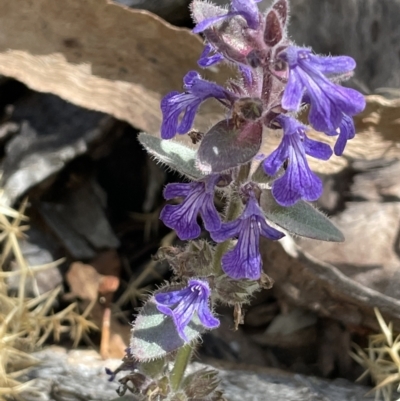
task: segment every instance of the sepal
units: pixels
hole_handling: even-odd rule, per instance
[[[282,228],[291,234],[318,240],[332,242],[343,242],[345,239],[341,231],[321,212],[307,202],[300,200],[295,205],[288,207],[284,207],[278,204],[269,190],[263,190],[260,200],[260,205],[267,219],[271,222]]]
[[[175,275],[179,277],[209,276],[212,272],[213,248],[206,240],[194,240],[187,243],[187,245],[183,248],[168,246],[159,248],[154,258],[156,260],[166,260],[170,265]]]
[[[195,400],[210,399],[207,397],[214,393],[218,386],[220,381],[218,378],[218,373],[216,370],[204,368],[187,376],[184,380],[182,386],[183,390],[190,400]]]
[[[138,140],[151,155],[155,157],[156,160],[164,164],[186,176],[194,180],[197,180],[203,177],[202,172],[197,168],[195,163],[197,154],[195,150],[173,140],[164,140],[143,132],[138,135]]]
[[[260,284],[258,281],[248,280],[237,280],[233,279],[226,275],[224,275],[215,279],[214,286],[215,284],[215,291],[218,298],[223,304],[233,306],[237,304],[249,303],[254,292],[260,290]]]

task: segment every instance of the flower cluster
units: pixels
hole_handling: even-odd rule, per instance
[[[164,139],[171,139],[177,134],[185,134],[192,128],[196,114],[201,104],[208,99],[215,99],[226,108],[226,117],[200,137],[196,163],[203,176],[196,181],[188,183],[170,184],[164,190],[165,199],[182,198],[182,203],[175,205],[166,205],[161,214],[162,221],[176,232],[180,240],[190,240],[199,237],[201,230],[198,219],[199,215],[213,242],[228,244],[220,261],[222,270],[227,277],[236,280],[259,280],[262,272],[262,262],[260,252],[260,236],[275,240],[282,238],[284,234],[272,227],[268,222],[260,205],[260,194],[265,188],[251,175],[238,180],[239,167],[259,160],[264,127],[282,131],[280,144],[273,152],[262,159],[262,167],[274,200],[283,207],[291,207],[299,201],[315,201],[322,195],[322,181],[309,168],[307,156],[326,161],[334,154],[342,155],[347,142],[355,136],[353,117],[365,108],[364,96],[353,89],[341,86],[339,82],[350,77],[355,67],[355,60],[346,56],[317,56],[308,48],[296,46],[287,36],[288,13],[288,0],[277,0],[264,12],[260,12],[257,3],[261,0],[232,0],[228,10],[201,0],[193,0],[192,12],[196,25],[193,31],[204,36],[206,43],[198,63],[202,69],[224,61],[237,68],[239,79],[230,81],[226,88],[203,79],[197,71],[190,71],[184,78],[184,93],[172,92],[165,96],[161,103],[163,118],[160,135]],[[206,277],[189,280],[188,286],[179,291],[157,293],[155,298],[160,311],[172,317],[180,337],[186,341],[185,330],[195,311],[205,328],[215,328],[219,323],[209,309],[210,288]],[[230,221],[223,222],[214,204],[214,192],[220,185],[222,175],[230,177],[224,193],[231,199],[241,199],[242,207],[239,215],[229,217]],[[333,149],[326,143],[314,140],[307,136],[310,127],[327,135],[338,137]],[[308,126],[297,120],[296,114],[308,107]]]

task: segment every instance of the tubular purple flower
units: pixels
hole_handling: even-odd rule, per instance
[[[322,182],[309,168],[306,156],[307,155],[323,160],[327,160],[332,156],[332,151],[328,144],[322,143],[308,138],[305,133],[306,127],[295,119],[281,114],[275,120],[283,127],[283,137],[281,142],[277,149],[263,161],[263,167],[266,173],[272,176],[276,174],[281,166],[287,161],[288,163],[286,170],[282,176],[274,181],[272,185],[272,193],[278,203],[284,206],[291,206],[301,199],[309,201],[315,201],[322,195]]]
[[[197,24],[193,31],[195,33],[200,33],[214,24],[225,19],[237,16],[241,16],[246,20],[248,27],[254,30],[258,28],[260,24],[260,16],[257,4],[260,0],[232,0],[230,10],[228,13],[221,15],[205,19]]]
[[[286,110],[293,111],[299,110],[305,90],[309,97],[311,106],[309,116],[309,121],[313,128],[322,132],[330,132],[338,128],[342,121],[343,114],[350,116],[360,113],[365,107],[365,100],[363,95],[354,89],[343,87],[332,82],[327,77],[336,75],[347,74],[355,68],[355,61],[350,57],[345,56],[331,57],[324,57],[313,55],[309,49],[291,46],[280,53],[279,57],[288,63],[289,69],[289,77],[282,101],[282,105]]]
[[[220,323],[218,319],[213,316],[209,306],[210,289],[207,282],[199,279],[190,279],[187,287],[181,290],[162,293],[156,293],[155,298],[157,305],[157,309],[162,313],[172,317],[176,328],[179,335],[183,341],[188,342],[187,336],[184,331],[186,327],[191,321],[194,314],[196,311],[201,324],[208,329],[213,329],[218,327]]]
[[[178,183],[168,184],[164,191],[164,196],[167,200],[178,197],[185,197],[184,201],[178,205],[166,205],[161,212],[160,217],[164,224],[177,232],[178,237],[182,240],[187,240],[196,238],[201,234],[201,229],[197,221],[198,213],[202,216],[205,227],[208,231],[214,231],[219,229],[221,224],[220,218],[214,204],[214,189],[219,179],[219,175],[213,175],[202,181],[187,183]]]
[[[284,234],[269,226],[259,205],[253,193],[249,199],[241,216],[236,220],[226,223],[221,223],[221,228],[217,231],[210,233],[214,241],[219,242],[238,236],[238,241],[234,248],[226,253],[222,258],[222,270],[229,276],[234,279],[245,279],[256,280],[260,278],[261,274],[262,262],[259,250],[259,243],[260,235],[270,239],[277,240],[283,237]]]
[[[161,127],[161,137],[164,139],[170,139],[178,133],[183,135],[191,129],[197,110],[202,102],[209,98],[215,98],[219,100],[227,100],[231,102],[236,98],[234,94],[228,91],[215,83],[202,79],[200,75],[195,71],[190,71],[184,78],[184,85],[185,93],[180,93],[175,91],[170,93],[163,98],[161,102],[161,110],[163,115],[163,119]],[[179,123],[179,116],[184,113],[181,121]]]
[[[355,128],[353,119],[344,113],[342,120],[339,126],[336,130],[326,133],[327,135],[332,136],[338,135],[338,138],[335,144],[334,148],[334,152],[336,156],[341,156],[343,153],[348,140],[355,138]]]
[[[210,44],[206,44],[206,45],[198,61],[198,65],[203,68],[206,68],[216,64],[224,60],[224,58],[222,54],[216,52],[215,50]]]

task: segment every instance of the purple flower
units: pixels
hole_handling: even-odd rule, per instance
[[[204,49],[198,61],[198,65],[203,68],[206,68],[216,64],[224,60],[224,58],[222,54],[216,52],[214,48],[210,44],[206,44]]]
[[[220,321],[212,315],[208,302],[210,295],[210,289],[207,282],[197,279],[190,279],[187,287],[181,290],[162,293],[157,293],[155,296],[158,310],[164,314],[172,317],[179,336],[186,342],[189,342],[184,331],[186,327],[190,322],[196,311],[201,324],[208,329],[213,329],[219,327]]]
[[[204,80],[196,71],[190,71],[184,78],[184,85],[185,93],[180,93],[175,91],[170,93],[163,98],[161,102],[161,110],[163,115],[163,119],[161,127],[161,137],[164,139],[169,139],[175,136],[176,133],[183,134],[189,131],[192,126],[197,110],[202,102],[209,98],[215,98],[221,101],[225,100],[232,101],[235,99],[235,95],[215,83]],[[183,111],[184,115],[179,123],[179,117]]]
[[[222,258],[222,270],[229,276],[234,279],[248,279],[255,280],[260,278],[262,263],[261,256],[259,250],[259,243],[260,235],[270,239],[277,240],[283,237],[284,234],[269,226],[259,205],[252,193],[241,216],[237,219],[227,223],[222,223],[219,230],[211,233],[211,237],[217,242],[223,242],[230,238],[238,236],[238,241],[234,248],[226,253]]]
[[[306,156],[307,155],[323,160],[328,160],[333,153],[328,144],[322,143],[308,138],[305,133],[306,127],[295,119],[281,114],[275,120],[280,123],[283,129],[283,137],[281,142],[277,149],[273,152],[264,160],[263,165],[265,172],[272,176],[276,174],[281,166],[287,161],[288,163],[286,170],[282,176],[274,181],[272,187],[272,193],[278,203],[284,206],[291,206],[301,199],[309,201],[315,201],[322,195],[322,182],[309,168]]]
[[[116,374],[112,370],[107,367],[105,367],[105,373],[109,376],[110,376],[108,380],[110,382],[114,381],[114,380],[116,376]]]
[[[286,110],[295,111],[299,110],[305,90],[309,97],[311,106],[309,116],[310,124],[317,130],[323,132],[329,132],[338,128],[342,121],[343,114],[350,116],[360,113],[365,107],[365,100],[363,95],[354,89],[342,87],[330,81],[326,76],[337,76],[341,74],[347,74],[355,68],[355,61],[350,57],[345,56],[331,57],[324,57],[313,55],[309,49],[290,46],[280,53],[280,58],[287,62],[289,67],[289,77],[282,101],[282,105]]]
[[[178,236],[181,240],[185,240],[197,238],[201,234],[201,229],[197,221],[197,216],[199,212],[203,219],[205,227],[208,231],[214,231],[219,229],[221,224],[220,218],[214,204],[214,188],[219,179],[218,175],[209,176],[206,181],[202,181],[187,183],[178,183],[168,184],[164,191],[164,196],[167,200],[178,197],[185,197],[184,201],[178,205],[166,205],[160,214],[160,218],[165,225],[175,230]]]
[[[355,135],[355,128],[353,119],[347,115],[343,113],[342,121],[337,129],[326,133],[328,135],[333,136],[338,135],[338,138],[334,147],[334,151],[335,155],[340,156],[342,155],[348,140],[353,139]]]
[[[230,10],[228,13],[221,15],[205,19],[197,24],[193,31],[194,33],[198,33],[202,32],[217,22],[229,18],[236,16],[241,16],[246,20],[248,27],[254,30],[258,28],[260,23],[260,19],[258,7],[256,3],[260,2],[262,0],[232,0]]]

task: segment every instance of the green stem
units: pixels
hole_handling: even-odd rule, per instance
[[[172,390],[176,391],[180,388],[187,366],[190,361],[192,353],[192,348],[190,344],[186,344],[186,345],[179,349],[175,361],[174,366],[172,370],[170,378],[170,382]]]

